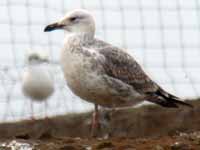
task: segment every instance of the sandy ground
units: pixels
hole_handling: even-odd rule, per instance
[[[91,112],[80,114],[71,114],[64,116],[59,116],[43,120],[26,120],[21,122],[0,124],[0,141],[8,143],[14,140],[26,143],[33,145],[35,150],[94,150],[147,150],[200,150],[200,100],[189,102],[195,105],[193,109],[182,107],[178,109],[168,109],[153,105],[140,107],[135,109],[131,108],[114,112],[113,117],[111,121],[109,130],[111,137],[107,139],[103,138],[108,132],[108,128],[101,128],[97,138],[90,138],[90,124]],[[9,147],[2,146],[0,149],[9,149]]]

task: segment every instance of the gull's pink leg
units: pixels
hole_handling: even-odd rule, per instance
[[[31,107],[30,105],[31,109],[31,121],[35,121],[36,120],[34,116],[34,109],[33,102],[31,102]]]
[[[47,110],[49,106],[47,101],[46,99],[44,103],[45,107],[45,113],[44,111],[45,115],[44,119],[47,123],[51,124],[51,120],[49,116],[48,115]]]
[[[100,127],[99,118],[98,106],[99,105],[95,104],[95,109],[93,113],[92,120],[92,125],[91,136],[94,136],[92,137],[96,136],[97,131],[99,128]]]

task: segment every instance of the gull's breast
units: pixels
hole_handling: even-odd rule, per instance
[[[99,68],[94,68],[94,63],[97,63],[90,57],[86,57],[81,54],[77,53],[71,53],[66,51],[62,53],[61,58],[61,63],[64,74],[64,76],[70,89],[78,96],[85,100],[92,101],[96,98],[93,97],[97,96],[96,93],[104,93],[105,91],[105,89],[103,81],[99,75],[97,69]]]
[[[41,67],[38,66],[34,68],[33,67],[26,70],[23,75],[22,80],[22,89],[25,95],[33,99],[33,100],[40,101],[47,99],[53,92],[54,90],[54,85],[52,80],[48,72]]]
[[[61,56],[61,62],[64,73],[65,78],[69,87],[73,92],[75,94],[81,98],[90,102],[98,104],[102,106],[109,107],[125,107],[137,103],[137,101],[134,101],[133,98],[136,94],[134,90],[128,85],[119,81],[114,79],[110,79],[108,76],[101,72],[102,67],[101,64],[98,64],[99,62],[91,57],[86,57],[83,55],[78,53],[74,53],[64,52]]]

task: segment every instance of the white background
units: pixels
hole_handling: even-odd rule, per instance
[[[69,112],[81,112],[92,108],[92,106],[76,97],[67,87],[58,63],[50,66],[51,70],[56,82],[56,90],[54,94],[48,101],[49,107],[45,108],[43,103],[34,103],[34,115],[30,113],[30,100],[24,97],[21,91],[21,86],[20,77],[25,67],[25,57],[27,49],[31,49],[45,51],[49,51],[52,62],[59,62],[59,53],[63,43],[64,34],[60,31],[56,31],[51,33],[44,33],[43,30],[46,25],[55,21],[62,17],[66,12],[75,8],[85,8],[91,11],[95,15],[97,28],[96,36],[113,44],[127,49],[130,54],[134,56],[143,67],[147,73],[165,89],[174,94],[183,98],[194,98],[199,97],[200,93],[200,2],[197,0],[111,0],[33,0],[1,0],[0,3],[0,118],[1,122],[24,119],[29,119],[31,115],[37,117],[41,117],[45,116],[43,109],[47,109],[49,115],[63,114]]]

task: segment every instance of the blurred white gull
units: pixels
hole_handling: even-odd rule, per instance
[[[95,104],[95,112],[93,118],[93,128],[97,127],[98,117],[98,105],[111,108],[133,106],[146,100],[160,105],[166,107],[178,107],[178,104],[192,107],[191,105],[181,101],[179,98],[168,93],[157,84],[149,78],[132,56],[122,49],[95,38],[95,22],[93,17],[89,11],[79,9],[67,13],[62,19],[55,23],[49,25],[43,30],[46,32],[58,29],[62,29],[66,31],[65,38],[64,47],[61,52],[61,63],[66,81],[71,90],[77,95],[83,99]]]
[[[25,96],[29,97],[32,101],[38,102],[42,102],[45,101],[45,114],[46,116],[47,105],[47,101],[49,97],[53,94],[54,90],[54,84],[53,79],[48,69],[48,55],[47,55],[37,52],[32,51],[31,53],[30,51],[27,57],[27,67],[23,73],[22,78],[22,90]],[[34,114],[33,105],[31,101],[31,112],[33,116],[33,112]]]

